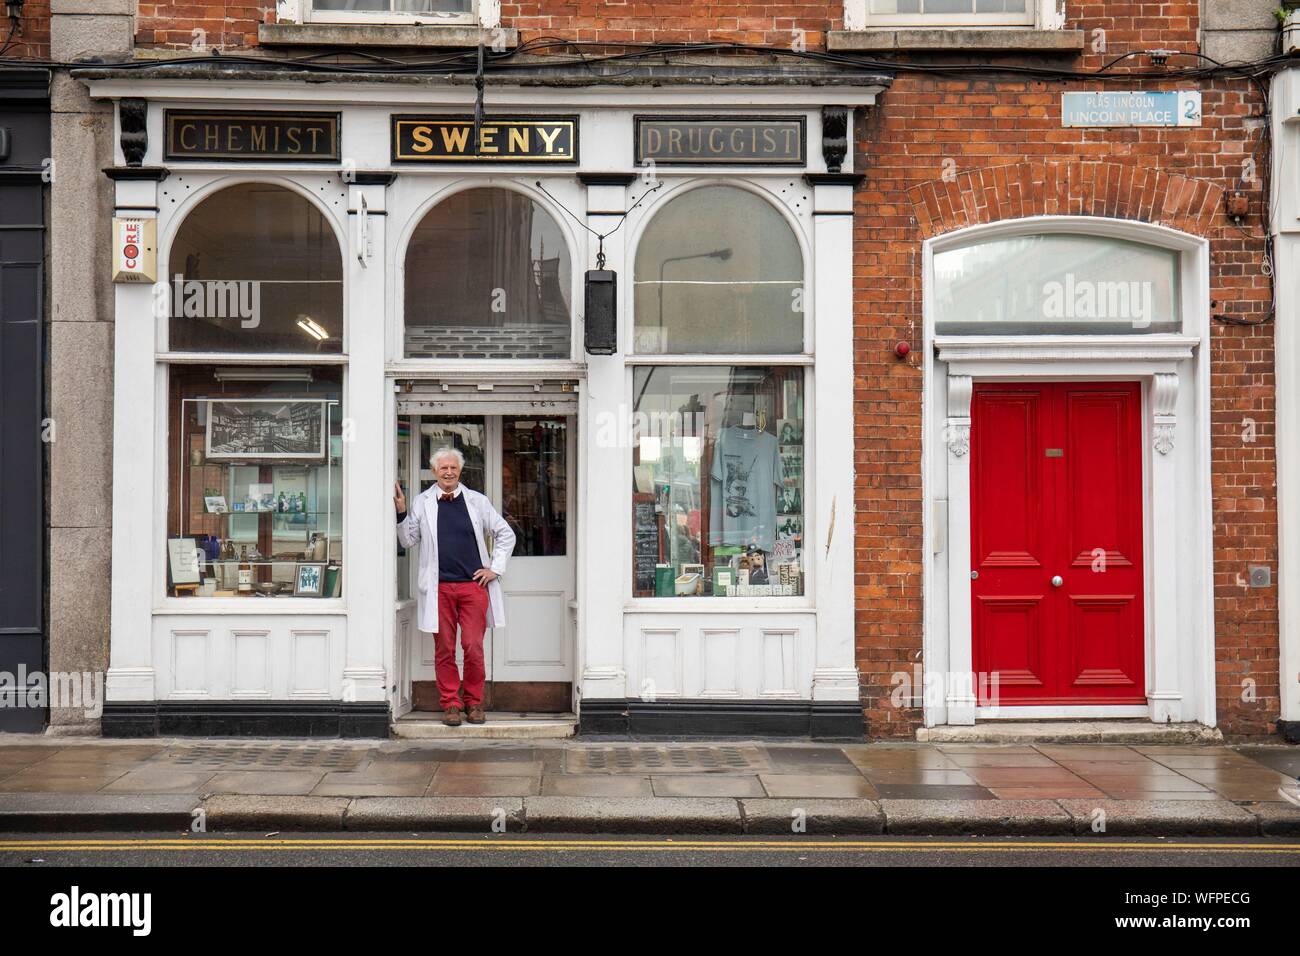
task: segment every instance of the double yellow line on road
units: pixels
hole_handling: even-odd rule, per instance
[[[769,840],[653,839],[526,839],[484,836],[475,838],[319,838],[129,838],[0,840],[0,852],[123,852],[147,850],[174,851],[256,851],[350,850],[569,851],[615,850],[631,852],[881,852],[1021,852],[1039,850],[1074,852],[1139,852],[1160,851],[1300,854],[1300,843],[1182,843],[1165,840],[1157,842],[1107,842],[1104,837],[1090,843],[1032,840],[1012,842],[968,841],[906,841],[802,839]]]

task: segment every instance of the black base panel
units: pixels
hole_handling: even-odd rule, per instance
[[[855,740],[865,740],[865,724],[861,705],[856,702],[780,701],[758,700],[724,701],[700,700],[646,701],[621,699],[594,699],[581,702],[578,735],[608,735],[669,738],[738,736],[759,737],[796,737]]]
[[[1278,718],[1277,723],[1278,731],[1280,735],[1287,743],[1294,744],[1300,744],[1300,721],[1290,721]]]
[[[106,702],[101,723],[103,737],[195,736],[214,737],[389,738],[391,715],[387,703],[346,703],[335,701],[304,702],[159,701],[155,702]]]

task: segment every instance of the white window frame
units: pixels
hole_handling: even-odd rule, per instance
[[[164,491],[154,502],[154,527],[163,530],[162,536],[154,535],[155,562],[151,570],[151,607],[157,612],[224,613],[240,607],[237,597],[168,596],[165,545],[172,484],[171,467],[173,449],[169,415],[172,369],[183,365],[261,367],[285,369],[331,366],[342,368],[341,403],[345,409],[351,398],[349,340],[351,332],[348,299],[348,236],[337,218],[311,187],[329,179],[327,173],[312,177],[301,174],[227,173],[216,171],[210,176],[194,175],[195,188],[182,204],[159,216],[159,263],[169,263],[173,246],[191,215],[209,199],[234,186],[250,184],[276,186],[307,200],[330,228],[343,259],[343,350],[337,353],[171,351],[170,341],[171,314],[156,315],[152,336],[155,342],[155,420],[158,424],[154,440],[157,486]],[[343,579],[344,596],[337,598],[277,597],[271,613],[300,614],[307,610],[334,613],[347,608],[348,578]],[[352,563],[345,529],[352,523],[345,489],[338,531],[345,547],[343,568]],[[346,480],[346,456],[341,468]],[[259,605],[258,611],[269,610]]]
[[[620,323],[625,371],[624,384],[625,408],[634,408],[634,372],[637,367],[766,367],[803,368],[802,387],[804,414],[803,536],[805,544],[803,562],[804,591],[801,595],[724,596],[702,595],[683,601],[675,597],[635,597],[630,564],[622,578],[625,610],[690,612],[714,610],[739,611],[764,611],[807,610],[815,607],[820,570],[812,542],[816,540],[818,453],[816,425],[817,417],[814,342],[816,316],[814,260],[811,239],[789,207],[784,208],[764,181],[684,174],[680,180],[672,180],[660,198],[647,206],[633,224],[628,241],[628,271],[632,277],[621,292],[621,312],[632,320]],[[673,201],[699,189],[726,186],[743,189],[761,198],[785,223],[798,243],[803,275],[803,343],[800,352],[756,353],[636,352],[635,347],[635,263],[640,244],[654,224],[657,216]],[[632,448],[623,449],[627,478],[624,484],[623,511],[630,519],[634,502],[632,495]]]
[[[844,21],[846,30],[917,28],[943,29],[1000,28],[1033,29],[1061,29],[1064,19],[1055,0],[1030,0],[1027,13],[1023,15],[1002,13],[974,14],[876,14],[871,12],[871,0],[844,0]]]
[[[316,10],[313,0],[277,0],[277,16],[280,23],[313,23],[417,25],[478,26],[491,29],[500,24],[500,0],[473,0],[471,13],[427,13],[390,11],[330,10]]]

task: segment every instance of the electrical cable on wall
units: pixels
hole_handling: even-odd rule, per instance
[[[578,66],[596,78],[611,79],[633,75],[641,61],[653,60],[665,66],[690,65],[672,60],[675,55],[748,54],[773,59],[768,69],[747,64],[755,77],[792,78],[775,60],[782,58],[891,74],[910,74],[957,78],[1004,78],[1009,76],[1061,82],[1108,80],[1211,80],[1229,76],[1247,79],[1259,92],[1263,106],[1261,132],[1250,157],[1260,175],[1263,212],[1263,236],[1252,235],[1230,217],[1230,223],[1243,237],[1264,242],[1264,271],[1270,283],[1270,308],[1263,319],[1253,321],[1222,314],[1211,316],[1217,321],[1238,325],[1262,325],[1273,319],[1276,299],[1271,228],[1273,217],[1269,172],[1261,159],[1267,160],[1266,145],[1271,141],[1269,91],[1262,78],[1295,61],[1281,53],[1252,62],[1224,63],[1197,51],[1133,50],[1120,54],[1094,70],[1075,70],[1046,66],[977,63],[951,64],[916,62],[731,42],[652,44],[600,41],[576,41],[560,37],[537,36],[508,51],[490,52],[483,46],[433,57],[398,58],[361,50],[341,50],[275,58],[223,53],[158,60],[110,62],[95,58],[76,63],[15,57],[0,60],[0,68],[104,69],[193,74],[195,66],[250,67],[269,73],[299,72],[362,76],[403,74],[471,77],[476,91],[475,138],[482,120],[483,93],[488,75],[506,77],[517,71],[553,71]],[[1144,55],[1160,66],[1156,69],[1116,71],[1117,66]],[[1209,64],[1182,68],[1167,68],[1168,60],[1187,56]],[[622,71],[601,71],[600,66],[631,64]],[[364,61],[357,63],[337,62],[342,56]],[[604,261],[603,244],[598,252],[598,264]],[[3,49],[13,45],[13,29]],[[600,240],[605,238],[578,220]],[[620,52],[586,53],[591,49]]]

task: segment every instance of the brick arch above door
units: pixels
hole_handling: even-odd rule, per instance
[[[1223,188],[1208,180],[1110,162],[1082,163],[1028,162],[973,170],[913,186],[908,192],[923,239],[966,227],[1010,219],[1044,215],[1079,215],[1133,220],[1162,225],[1201,237],[1211,233],[1221,212]]]

